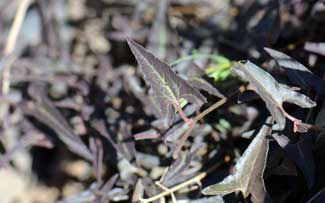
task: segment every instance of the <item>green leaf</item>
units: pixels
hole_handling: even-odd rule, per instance
[[[152,88],[154,94],[156,99],[160,105],[161,117],[165,119],[164,124],[168,127],[171,123],[175,115],[175,110],[180,108],[180,102],[182,98],[188,101],[188,102],[196,104],[199,107],[206,102],[206,98],[202,95],[195,89],[188,84],[185,80],[180,77],[165,63],[157,58],[149,52],[144,48],[132,40],[128,38],[127,41],[131,50],[135,57],[140,67],[144,77],[145,82]]]
[[[232,63],[230,60],[222,56],[218,56],[214,58],[214,65],[211,66],[206,69],[206,75],[207,73],[208,77],[213,78],[216,82],[225,80],[230,74],[231,73],[230,70]]]
[[[203,189],[202,193],[206,195],[225,195],[237,191],[241,191],[245,199],[250,193],[252,196],[252,201],[256,203],[262,203],[267,195],[264,184],[263,177],[263,173],[265,168],[267,155],[268,151],[268,142],[266,138],[267,135],[271,135],[272,127],[271,129],[272,119],[273,118],[269,117],[256,136],[245,151],[244,153],[237,162],[234,168],[234,173],[228,176],[222,181],[214,185],[209,186]]]
[[[183,108],[188,104],[187,100],[183,98],[181,98],[179,104],[180,102],[180,106]]]

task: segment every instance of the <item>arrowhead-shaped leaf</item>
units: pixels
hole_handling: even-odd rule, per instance
[[[262,127],[259,132],[250,144],[242,156],[237,162],[234,168],[234,174],[228,176],[221,182],[214,185],[209,186],[203,189],[202,193],[206,195],[225,195],[237,191],[241,191],[246,198],[249,194],[252,194],[252,201],[256,203],[260,203],[264,202],[267,194],[266,193],[263,178],[263,173],[265,168],[267,155],[268,151],[268,142],[265,137],[271,134],[272,128],[271,129],[272,120],[270,116]]]
[[[293,130],[297,131],[304,132],[306,131],[301,125],[301,121],[293,117],[286,113],[282,106],[283,102],[293,103],[301,107],[306,108],[311,108],[317,105],[308,97],[300,93],[293,90],[289,87],[285,85],[279,83],[268,73],[249,61],[244,64],[238,63],[233,67],[231,69],[232,72],[240,77],[244,80],[249,82],[255,92],[262,98],[271,114],[277,123],[273,128],[275,130],[283,130],[285,126],[286,121],[286,117],[294,122],[296,128]]]
[[[143,74],[145,82],[151,87],[158,102],[159,101],[162,118],[167,118],[165,124],[169,126],[174,118],[175,113],[175,109],[179,109],[181,98],[185,99],[190,102],[196,104],[200,107],[206,101],[205,97],[192,87],[184,80],[180,77],[165,63],[157,58],[138,44],[131,39],[127,39],[128,44],[138,63],[139,64]]]
[[[272,58],[273,57],[279,65],[285,69],[290,80],[295,83],[298,84],[304,88],[312,87],[313,88],[318,92],[321,90],[322,82],[320,78],[315,75],[306,67],[302,64],[283,53],[269,48],[264,48]]]

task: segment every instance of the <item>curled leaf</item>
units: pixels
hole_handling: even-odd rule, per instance
[[[282,104],[285,102],[292,103],[304,108],[311,108],[316,106],[316,103],[314,102],[308,97],[300,93],[293,90],[289,87],[285,85],[279,83],[267,72],[263,70],[248,60],[245,64],[238,63],[233,67],[231,69],[232,72],[240,77],[244,80],[249,82],[255,92],[262,98],[271,114],[277,123],[273,128],[275,130],[283,130],[285,126],[286,121],[286,117],[290,120],[294,122],[294,131],[305,132],[309,129],[305,129],[305,125],[298,119],[288,114],[283,108]]]

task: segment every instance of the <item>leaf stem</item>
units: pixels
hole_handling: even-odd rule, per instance
[[[283,106],[281,104],[280,108],[283,113],[284,113],[285,117],[289,119],[291,121],[292,121],[294,126],[293,127],[293,131],[294,133],[299,132],[307,132],[308,130],[308,128],[305,128],[302,124],[301,126],[302,122],[301,120],[296,118],[293,116],[292,116],[284,110]]]
[[[192,54],[194,55],[190,55],[182,57],[176,60],[171,63],[170,62],[170,66],[174,66],[181,63],[188,61],[190,61],[196,59],[216,59],[217,57],[217,55],[215,54]]]
[[[304,133],[308,132],[309,130],[320,131],[324,131],[325,129],[321,127],[314,125],[305,123],[286,112],[282,106],[280,106],[281,111],[284,113],[285,117],[289,119],[289,120],[293,122],[293,132],[297,132]]]
[[[228,98],[224,98],[220,100],[213,105],[206,109],[195,117],[192,122],[193,123],[189,124],[190,127],[181,138],[178,143],[172,155],[175,160],[178,156],[178,155],[186,141],[190,135],[196,123],[205,116],[214,110],[221,106],[228,101]],[[242,93],[245,89],[244,85],[243,87],[242,85],[241,87],[230,95],[228,96],[231,97],[237,94],[238,93]]]
[[[179,101],[176,105],[177,110],[180,116],[184,121],[185,122],[189,125],[192,125],[193,121],[193,119],[188,118],[184,112],[180,104],[179,105]]]
[[[158,181],[154,183],[161,188],[166,191],[170,191],[170,189],[166,187],[159,182]],[[174,192],[170,192],[170,194],[172,198],[172,203],[177,203],[177,202]]]

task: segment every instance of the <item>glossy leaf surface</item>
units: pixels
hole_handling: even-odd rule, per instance
[[[285,85],[278,83],[270,74],[249,61],[245,63],[238,63],[230,70],[235,74],[242,78],[244,80],[249,82],[255,92],[262,98],[271,114],[277,123],[273,128],[275,130],[283,130],[285,126],[286,121],[286,117],[293,121],[298,120],[285,112],[282,106],[284,102],[292,103],[304,108],[311,108],[317,105],[308,97],[300,93],[293,90],[289,87]],[[297,131],[303,131],[298,129]]]

